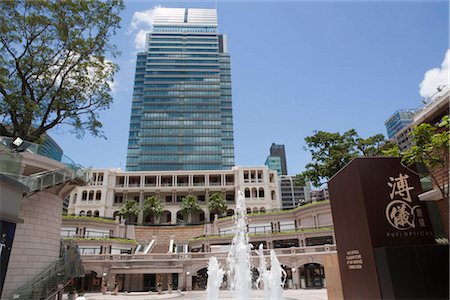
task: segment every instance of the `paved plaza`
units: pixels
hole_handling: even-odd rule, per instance
[[[120,293],[117,295],[103,295],[99,293],[89,293],[85,294],[86,300],[111,300],[115,299],[119,300],[141,300],[164,299],[197,300],[206,299],[206,291],[192,291],[190,292],[176,292],[169,294],[158,295],[157,293],[127,293],[129,294]],[[328,300],[326,289],[310,289],[306,290],[302,289],[300,290],[285,290],[284,293],[285,300],[295,300],[299,299],[306,300]],[[253,291],[252,296],[249,300],[254,299],[264,299],[263,291]],[[232,299],[229,291],[221,291],[219,299]],[[67,295],[62,299],[67,300]]]

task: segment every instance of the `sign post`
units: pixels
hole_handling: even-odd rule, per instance
[[[436,291],[436,298],[448,298],[448,247],[441,247],[436,245],[426,205],[418,200],[418,196],[422,191],[419,177],[413,171],[402,166],[399,158],[355,158],[329,181],[329,188],[344,298],[349,299],[415,299],[422,294],[424,299],[430,299],[429,289]],[[427,262],[438,257],[441,258],[442,267]],[[425,276],[438,280],[420,280]]]

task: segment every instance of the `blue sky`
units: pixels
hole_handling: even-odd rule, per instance
[[[396,109],[419,107],[422,97],[418,90],[426,72],[433,68],[448,80],[448,73],[440,69],[449,45],[449,10],[447,1],[409,2],[404,1],[324,2],[218,1],[219,32],[227,34],[231,59],[235,140],[235,165],[263,165],[272,142],[286,144],[288,174],[298,174],[310,160],[309,154],[303,150],[305,137],[313,134],[313,130],[342,131],[354,128],[364,137],[378,133],[386,134],[384,122]],[[115,80],[114,103],[110,109],[99,113],[107,140],[86,135],[82,140],[75,139],[68,128],[57,128],[51,134],[68,156],[85,166],[125,169],[130,114],[136,53],[135,38],[138,31],[131,26],[134,13],[148,10],[158,5],[165,7],[214,7],[216,2],[130,1],[122,15],[122,28],[112,40],[123,54],[114,61],[121,66]],[[427,84],[434,87],[435,83],[432,77]]]

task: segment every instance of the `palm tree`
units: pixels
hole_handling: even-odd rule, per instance
[[[181,210],[184,215],[188,215],[188,223],[192,223],[192,214],[201,211],[201,208],[198,202],[197,198],[192,195],[187,195],[186,197],[182,199]]]
[[[216,192],[210,196],[210,198],[208,204],[208,208],[211,213],[215,213],[221,215],[223,215],[227,210],[227,204],[223,197],[222,193]]]
[[[155,217],[155,223],[158,224],[159,222],[160,217],[164,210],[164,207],[160,199],[155,196],[150,196],[152,197],[147,197],[144,201],[143,206],[143,210],[144,214],[149,214]]]
[[[134,200],[126,200],[124,204],[122,206],[119,211],[119,215],[125,218],[129,221],[129,217],[133,215],[137,215],[136,216],[141,212],[141,209],[139,203]]]

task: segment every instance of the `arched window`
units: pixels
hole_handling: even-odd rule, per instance
[[[89,194],[89,200],[94,200],[94,191],[90,191]]]
[[[100,211],[96,210],[94,212],[94,217],[99,217],[99,212]]]
[[[265,189],[261,188],[259,190],[259,198],[264,198],[265,196],[264,190]]]
[[[258,213],[258,208],[256,207],[253,208],[253,213]]]
[[[92,211],[91,210],[87,211],[87,212],[86,216],[91,217],[92,215]]]
[[[261,212],[259,213],[264,213],[266,211],[265,207],[261,207],[259,211]]]
[[[115,211],[113,214],[113,217],[115,220],[116,216],[119,216],[119,211]]]
[[[276,194],[274,190],[272,190],[271,193],[271,199],[274,200],[275,200],[275,196]]]
[[[82,201],[88,200],[87,199],[87,191],[83,191],[82,194]]]
[[[250,214],[252,212],[251,208],[247,208],[246,211],[247,214]]]
[[[253,198],[257,198],[257,189],[256,188],[252,188],[252,196]]]
[[[81,212],[80,210],[79,216],[84,216],[85,215],[85,211],[83,209]]]
[[[101,191],[97,191],[96,193],[95,200],[97,201],[101,200]]]
[[[244,194],[245,192],[245,198],[250,198],[250,189],[249,188],[245,188]]]

